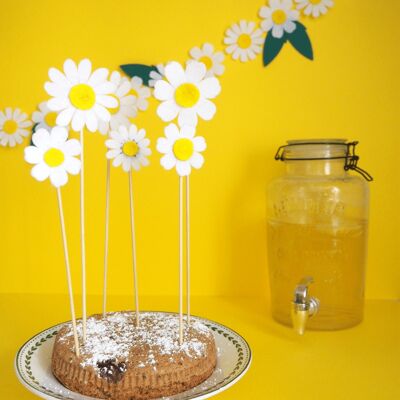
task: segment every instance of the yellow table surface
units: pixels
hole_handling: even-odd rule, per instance
[[[266,301],[261,299],[245,298],[196,297],[192,299],[193,313],[217,321],[230,327],[242,334],[249,343],[253,352],[253,362],[247,375],[233,387],[216,397],[220,399],[290,399],[301,398],[326,400],[333,399],[400,399],[400,301],[367,301],[364,322],[355,328],[333,332],[307,332],[304,337],[298,337],[290,329],[280,325],[271,319]],[[0,295],[1,326],[0,347],[0,400],[36,399],[18,382],[13,369],[14,356],[20,346],[33,335],[46,328],[68,319],[68,305],[66,296],[22,295]],[[175,311],[176,303],[175,298],[147,297],[141,299],[142,309]],[[108,299],[111,310],[128,309],[133,300],[128,298],[115,297]],[[100,310],[102,300],[98,297],[90,297],[88,301],[89,312],[95,312]]]

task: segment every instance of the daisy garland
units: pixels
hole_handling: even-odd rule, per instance
[[[55,127],[50,132],[45,129],[39,129],[32,135],[33,146],[28,146],[25,150],[24,155],[27,162],[34,165],[31,171],[31,175],[39,181],[43,181],[49,178],[52,185],[56,187],[60,222],[64,253],[71,316],[74,338],[76,355],[79,356],[79,344],[77,332],[75,310],[71,277],[69,256],[62,201],[61,191],[60,187],[64,185],[68,182],[68,173],[75,175],[79,173],[81,166],[80,160],[76,158],[81,152],[80,142],[75,139],[68,140],[68,132],[65,128],[59,127]]]

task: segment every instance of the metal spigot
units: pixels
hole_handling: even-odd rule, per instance
[[[320,303],[318,299],[314,297],[310,297],[308,293],[310,284],[313,283],[313,277],[307,276],[302,279],[296,287],[294,293],[294,300],[292,303],[292,312],[291,312],[293,328],[300,335],[304,334],[306,325],[308,318],[314,316],[318,311]]]

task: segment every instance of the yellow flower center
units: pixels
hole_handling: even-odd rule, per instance
[[[313,5],[317,5],[321,3],[322,0],[309,0],[309,3]]]
[[[242,49],[247,49],[251,46],[252,42],[251,36],[248,34],[241,34],[238,38],[237,42],[238,46]]]
[[[177,88],[175,92],[175,100],[178,105],[185,108],[189,108],[194,106],[199,100],[200,96],[200,92],[198,88],[194,84],[190,83],[184,83]]]
[[[61,150],[54,148],[50,148],[52,149],[47,150],[45,154],[44,155],[44,160],[46,164],[50,167],[57,167],[63,163],[65,158],[64,154]]]
[[[50,127],[55,127],[56,125],[57,114],[58,115],[56,112],[50,112],[48,113],[47,113],[44,119],[45,123]]]
[[[208,56],[204,56],[202,57],[198,60],[198,61],[205,64],[205,65],[208,71],[211,67],[212,67],[213,63],[211,58]]]
[[[69,98],[73,106],[81,110],[86,110],[90,109],[95,105],[96,99],[96,95],[92,87],[86,84],[77,84],[70,89]]]
[[[10,135],[14,134],[17,130],[18,128],[18,124],[13,120],[6,120],[3,125],[3,131],[8,134]]]
[[[138,92],[134,89],[132,88],[129,93],[129,95],[135,96],[137,98],[139,97]]]
[[[278,9],[279,10],[275,10],[272,14],[272,19],[275,24],[280,25],[284,23],[287,19],[286,13],[282,10]]]
[[[193,142],[189,139],[185,138],[184,138],[176,140],[173,146],[173,152],[176,158],[181,161],[186,161],[190,159],[193,154],[194,150]]]
[[[120,109],[120,100],[117,95],[111,94],[110,96],[114,98],[117,102],[118,103],[116,107],[112,108],[108,108],[109,112],[113,115],[115,115]]]
[[[136,156],[139,151],[139,147],[136,142],[132,141],[131,141],[124,143],[122,147],[122,150],[124,154],[130,157],[132,157]]]

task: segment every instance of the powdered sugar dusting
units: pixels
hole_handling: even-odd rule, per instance
[[[170,361],[180,357],[200,358],[205,355],[206,347],[203,339],[212,337],[210,330],[196,318],[192,318],[189,329],[185,321],[184,336],[184,343],[179,346],[179,318],[176,314],[154,313],[140,313],[140,327],[135,327],[135,315],[131,312],[120,312],[118,313],[108,313],[104,319],[100,316],[92,316],[87,319],[87,338],[85,344],[81,346],[81,365],[84,367],[89,365],[97,368],[98,364],[106,360],[114,359],[118,363],[127,360],[132,350],[132,344],[137,344],[137,349],[144,349],[145,358],[137,357],[136,367],[143,368],[148,366],[156,370],[158,364],[154,353],[168,357]],[[72,326],[68,323],[66,333],[59,339],[62,341],[72,337]],[[82,324],[78,322],[78,335],[82,338]]]

